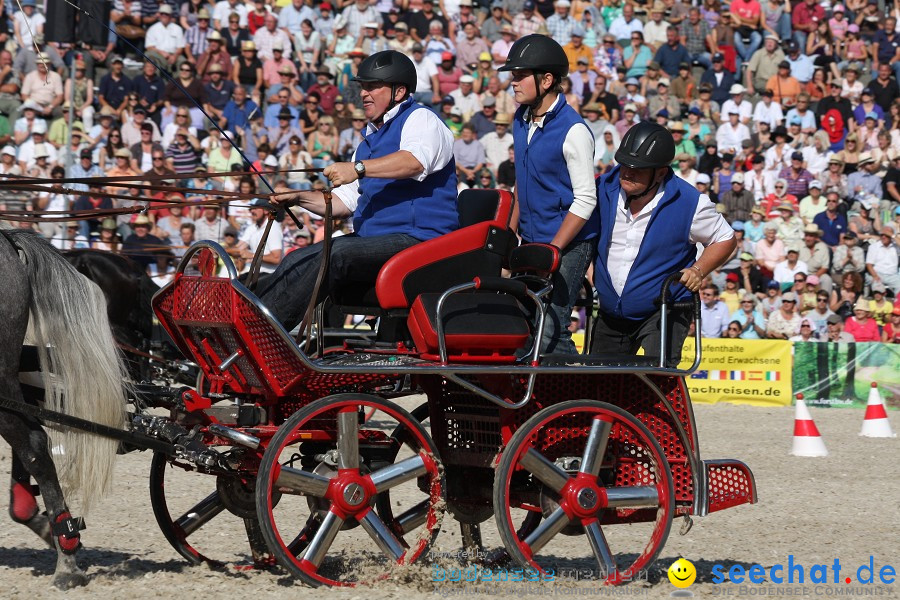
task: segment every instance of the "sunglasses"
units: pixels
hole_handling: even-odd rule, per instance
[[[804,283],[807,281],[804,279],[794,279],[794,282],[797,283]]]
[[[155,161],[160,161],[164,160],[164,157],[152,157],[152,160]]]
[[[794,304],[797,302],[794,300],[783,300],[782,303],[784,304],[791,303],[789,304]]]
[[[751,301],[741,301],[741,304],[751,304],[752,306],[753,302]]]

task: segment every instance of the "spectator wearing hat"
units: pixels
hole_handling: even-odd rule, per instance
[[[855,342],[876,342],[881,340],[881,336],[878,329],[877,323],[871,318],[869,301],[864,298],[860,297],[853,307],[853,315],[847,319],[844,324],[844,329],[847,334],[852,335]]]
[[[512,25],[512,20],[504,15],[504,4],[502,0],[493,0],[490,4],[488,14],[481,24],[480,28],[482,36],[489,45],[500,38],[500,29],[505,24]],[[521,8],[517,11],[517,15],[523,15]],[[533,3],[531,11],[533,17],[534,11]]]
[[[439,85],[438,90],[442,96],[447,96],[453,91],[459,88],[460,78],[465,75],[460,67],[456,63],[452,52],[447,51],[440,54],[440,62],[437,69],[437,78]],[[474,84],[474,77],[471,82]]]
[[[879,240],[870,242],[866,255],[867,282],[873,285],[880,282],[896,296],[900,293],[900,268],[898,268],[898,248],[893,239],[895,231],[890,225],[883,225],[879,233]]]
[[[48,58],[45,54],[41,53],[35,70],[24,75],[21,92],[21,98],[23,102],[32,102],[39,114],[45,118],[50,118],[55,110],[63,102],[63,84],[59,73],[48,69]]]
[[[262,62],[257,55],[256,46],[254,40],[245,40],[240,43],[240,54],[234,62],[232,69],[232,80],[238,85],[243,86],[252,100],[257,103],[261,102],[261,94],[265,81],[263,75]]]
[[[827,329],[825,335],[821,337],[823,341],[839,343],[850,343],[855,341],[854,336],[844,331],[843,330],[844,321],[838,314],[833,314],[826,318]]]
[[[870,152],[861,152],[857,164],[858,170],[848,175],[847,182],[849,195],[847,199],[851,208],[861,207],[866,210],[879,209],[882,191],[882,180],[876,174],[879,166],[874,160]]]
[[[719,201],[725,205],[728,210],[729,217],[735,221],[747,221],[751,219],[751,211],[755,205],[755,200],[752,193],[745,188],[745,175],[742,173],[735,173],[731,178],[731,188],[720,193],[719,197]]]
[[[188,19],[182,16],[181,23],[184,34],[184,54],[187,60],[194,62],[208,49],[209,38],[213,32],[218,33],[219,44],[224,48],[224,39],[218,31],[211,26],[211,15],[206,6],[202,6],[195,14],[191,14],[194,18],[193,24],[188,24]],[[183,5],[182,11],[188,10],[194,6],[189,2]]]
[[[735,83],[734,75],[729,71],[724,68],[724,54],[717,52],[711,55],[709,67],[704,72],[700,80],[701,85],[705,84],[710,87],[711,99],[721,105],[730,100],[731,94],[731,90]]]
[[[554,13],[546,18],[546,26],[550,35],[560,46],[564,46],[570,42],[572,32],[578,24],[570,14],[571,2],[568,0],[555,0],[554,4]]]
[[[769,130],[773,130],[783,123],[785,118],[782,107],[779,103],[774,101],[774,93],[770,90],[766,89],[760,93],[761,101],[757,102],[753,110],[752,120],[757,126],[761,123],[765,123],[768,126]]]
[[[469,120],[475,113],[481,111],[483,108],[478,94],[474,93],[473,88],[474,78],[470,75],[462,75],[459,79],[459,87],[448,94],[454,101],[454,106],[460,109],[464,122]]]
[[[340,93],[339,89],[334,83],[334,74],[331,68],[326,65],[316,71],[316,83],[307,90],[308,96],[315,95],[319,97],[319,107],[321,111],[327,114],[331,114],[334,110],[335,100]]]
[[[696,162],[697,149],[693,141],[685,137],[686,130],[683,121],[670,121],[668,125],[669,130],[673,137],[675,144],[675,149],[676,155],[683,153],[688,154]],[[677,159],[673,162],[673,166],[677,163]]]
[[[783,288],[789,288],[794,282],[794,277],[799,273],[807,274],[809,270],[808,265],[804,262],[799,260],[800,244],[795,243],[793,240],[785,243],[786,249],[786,256],[784,260],[778,262],[773,270],[773,279],[781,284]]]
[[[873,127],[880,129],[884,127],[885,123],[885,111],[875,102],[872,87],[864,87],[861,93],[860,101],[854,110],[853,114],[858,125],[864,125],[866,120],[873,116],[875,123]]]
[[[439,70],[432,60],[425,56],[424,52],[424,48],[421,43],[417,42],[412,45],[412,52],[410,56],[417,73],[417,84],[415,96],[415,101],[430,107],[438,107],[441,101]]]
[[[894,306],[887,298],[887,287],[881,282],[875,282],[870,287],[872,298],[869,302],[869,311],[871,316],[878,326],[880,332],[890,321],[890,316],[893,310]]]
[[[150,276],[154,276],[165,273],[168,261],[171,253],[166,242],[150,233],[152,223],[146,215],[140,213],[132,223],[133,233],[124,240],[122,247],[122,254],[130,258],[145,268]]]
[[[814,179],[808,184],[809,194],[801,199],[799,205],[799,214],[804,223],[808,225],[813,223],[814,218],[820,213],[825,211],[826,207],[826,200],[822,193],[823,185],[819,179]]]
[[[281,224],[275,221],[268,236],[264,238],[267,228],[267,202],[262,199],[254,199],[250,204],[250,222],[244,227],[239,236],[237,244],[228,250],[228,254],[238,256],[245,261],[245,269],[251,264],[258,247],[264,243],[260,263],[260,271],[264,273],[273,273],[283,257],[283,233]]]
[[[679,65],[678,75],[671,80],[671,93],[682,102],[682,112],[689,102],[697,98],[698,94],[697,83],[693,76],[691,66],[689,63],[684,62]]]
[[[673,169],[676,176],[686,181],[691,185],[696,187],[696,179],[699,174],[694,168],[696,162],[695,155],[682,152],[674,157],[673,165]]]
[[[797,96],[803,91],[799,81],[791,74],[791,65],[786,59],[779,62],[776,74],[769,78],[765,85],[765,89],[773,92],[773,101],[785,107],[795,107]]]
[[[93,163],[93,151],[88,148],[83,148],[78,154],[79,160],[70,167],[68,173],[68,177],[76,178],[103,177],[105,174],[98,166]],[[71,189],[81,191],[87,191],[89,186],[85,183],[72,183],[65,186]]]
[[[739,122],[749,127],[753,113],[753,105],[746,97],[746,88],[739,83],[735,83],[729,88],[728,92],[730,97],[722,105],[721,113],[725,119],[730,112],[736,111],[739,115]]]
[[[535,10],[536,6],[534,0],[524,0],[521,11],[510,13],[504,10],[504,3],[500,0],[494,0],[491,9],[491,18],[484,21],[483,27],[488,25],[490,21],[503,21],[498,23],[490,23],[490,27],[497,27],[498,32],[497,37],[491,41],[495,41],[500,38],[500,32],[504,24],[511,24],[512,30],[517,37],[523,37],[537,32],[539,28],[545,24],[545,20],[543,16]],[[501,11],[498,15],[496,4],[500,4]]]
[[[236,88],[234,82],[225,78],[226,71],[218,63],[214,63],[208,69],[209,82],[204,85],[207,97],[207,102],[205,106],[206,111],[215,117],[218,121],[223,117],[225,108],[230,101]]]
[[[570,76],[576,72],[581,61],[593,72],[594,68],[593,61],[593,50],[584,44],[584,40],[586,33],[584,28],[581,24],[577,24],[571,29],[570,41],[562,46],[565,52],[569,62],[569,66]]]
[[[385,50],[389,49],[388,41],[380,32],[381,23],[376,22],[365,22],[363,26],[360,39],[358,46],[365,54],[370,55]]]
[[[350,126],[342,130],[340,134],[338,143],[341,160],[348,160],[356,149],[363,139],[364,135],[363,131],[367,122],[364,112],[360,109],[354,109],[351,114],[351,121]]]
[[[790,166],[782,169],[778,175],[779,179],[784,179],[787,185],[786,192],[795,198],[804,198],[808,195],[810,182],[815,178],[803,165],[803,154],[795,149],[790,156]]]
[[[772,280],[768,280],[766,284],[765,293],[760,302],[760,309],[766,319],[776,313],[780,307],[782,302],[780,293],[781,287],[777,281]]]
[[[661,123],[666,124],[669,118],[681,114],[681,104],[680,99],[671,94],[671,81],[666,77],[662,77],[656,82],[656,95],[648,95],[648,109],[651,115],[658,115],[663,109],[667,112],[663,115],[667,119]]]
[[[804,234],[803,245],[800,249],[799,259],[807,264],[810,270],[808,274],[818,276],[819,284],[822,289],[830,293],[834,282],[829,274],[831,270],[831,252],[827,245],[821,239],[822,232],[817,225],[810,223],[804,227]]]
[[[496,127],[494,123],[494,119],[497,114],[496,105],[496,101],[492,96],[487,96],[482,102],[482,110],[474,113],[469,120],[469,121],[475,128],[477,138],[480,139],[489,133],[494,132]]]
[[[746,68],[745,83],[748,93],[753,94],[766,88],[768,83],[773,76],[777,76],[780,63],[785,60],[785,55],[778,45],[779,40],[776,35],[768,34],[763,43],[763,47],[753,53]]]
[[[165,156],[167,160],[170,160],[174,171],[179,174],[186,174],[195,172],[197,167],[201,166],[199,154],[201,148],[200,143],[196,136],[191,134],[187,127],[181,126],[176,129],[172,141],[166,148]]]
[[[203,83],[210,82],[212,70],[214,65],[218,65],[222,71],[224,79],[231,80],[234,68],[232,58],[225,48],[222,35],[217,31],[211,30],[208,36],[208,46],[205,51],[197,56],[196,61],[198,75]]]
[[[46,140],[47,128],[46,121],[40,120],[36,120],[32,127],[31,133],[31,137],[22,143],[18,148],[18,159],[21,169],[25,171],[34,166],[39,149],[43,150],[46,154],[48,159],[48,164],[51,165],[58,162],[57,150]]]
[[[147,56],[158,64],[165,66],[171,71],[178,67],[186,58],[184,54],[185,45],[184,31],[174,18],[173,9],[169,4],[162,3],[157,11],[158,21],[147,29],[144,42]]]
[[[821,340],[816,333],[814,324],[811,319],[804,317],[801,321],[799,332],[798,334],[790,337],[788,341],[797,342],[820,342]]]
[[[492,44],[490,52],[494,60],[493,67],[499,70],[503,65],[517,37],[511,25],[504,25],[501,29],[501,38]],[[503,72],[499,72],[502,81],[506,82],[509,73]]]
[[[783,339],[787,340],[799,333],[802,320],[797,309],[798,300],[796,294],[792,292],[785,292],[781,298],[781,304],[778,310],[770,314],[767,324],[767,337],[773,339]]]
[[[733,311],[730,317],[731,321],[737,321],[741,328],[739,337],[743,339],[758,339],[766,337],[766,323],[765,318],[758,307],[757,298],[752,294],[748,292],[744,292],[739,299],[739,307]]]
[[[671,25],[664,20],[666,9],[666,5],[660,0],[655,0],[652,4],[649,10],[650,18],[644,23],[642,32],[644,40],[652,52],[654,52],[667,41],[666,29]]]
[[[900,306],[894,306],[883,329],[882,334],[881,341],[885,343],[891,343],[896,344],[900,343]]]
[[[732,156],[741,150],[743,141],[751,138],[748,126],[739,121],[740,117],[737,109],[731,108],[727,113],[727,121],[722,123],[718,128],[716,132],[716,141],[718,150],[720,154],[728,153]]]

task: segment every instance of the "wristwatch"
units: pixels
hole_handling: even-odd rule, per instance
[[[359,179],[362,179],[365,175],[366,169],[362,161],[356,161],[354,164],[354,168]]]

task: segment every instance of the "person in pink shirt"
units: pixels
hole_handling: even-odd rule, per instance
[[[846,35],[850,24],[849,20],[845,17],[845,9],[843,5],[839,4],[832,9],[832,18],[828,20],[828,25],[833,37],[842,40]]]
[[[877,342],[882,340],[875,320],[871,318],[869,308],[869,301],[861,297],[856,303],[854,307],[854,315],[846,320],[844,327],[845,332],[853,336],[856,342]]]
[[[756,262],[762,272],[765,276],[770,278],[773,276],[775,265],[786,259],[786,253],[784,243],[776,237],[777,229],[777,225],[771,222],[765,225],[763,238],[756,243],[755,256]]]

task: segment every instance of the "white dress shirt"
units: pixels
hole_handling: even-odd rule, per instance
[[[653,211],[662,199],[665,189],[662,185],[656,195],[637,215],[632,215],[631,210],[625,207],[626,198],[624,192],[620,191],[607,263],[607,269],[611,276],[613,287],[621,297],[631,269],[637,256]],[[734,237],[734,231],[721,214],[717,212],[708,195],[700,194],[691,225],[689,239],[691,243],[701,244],[705,247]]]
[[[267,224],[265,219],[260,227],[253,220],[247,224],[240,236],[240,241],[247,243],[251,252],[256,252],[259,245],[265,232]],[[272,228],[266,240],[263,254],[268,254],[274,251],[283,251],[283,236],[282,225],[276,221],[272,224]],[[275,271],[276,265],[267,263],[260,261],[260,272],[271,273]],[[249,261],[246,268],[249,269]]]
[[[592,159],[594,152],[594,138],[587,126],[582,127],[578,125],[570,128],[563,143],[563,152],[573,190],[573,202],[568,211],[585,220],[589,219],[597,205],[596,184]],[[543,119],[539,122],[531,122],[527,140],[529,145],[534,134],[538,129],[543,127]],[[552,111],[562,99],[558,95],[556,100],[547,111]]]
[[[453,157],[453,135],[447,127],[433,111],[426,109],[417,109],[410,114],[402,128],[399,149],[410,152],[424,168],[423,172],[412,178],[421,182],[428,176],[444,168]],[[350,183],[334,188],[334,194],[346,207],[351,212],[355,211],[360,193],[358,179]],[[387,112],[384,118],[385,123],[396,115],[402,105],[398,105]],[[369,122],[365,135],[373,134],[377,129]],[[357,160],[355,151],[352,160]],[[429,132],[424,136],[422,132]]]
[[[168,53],[172,53],[177,50],[185,47],[184,33],[181,27],[172,21],[167,26],[158,21],[150,27],[146,32],[145,43],[145,48],[155,48],[160,51]]]

